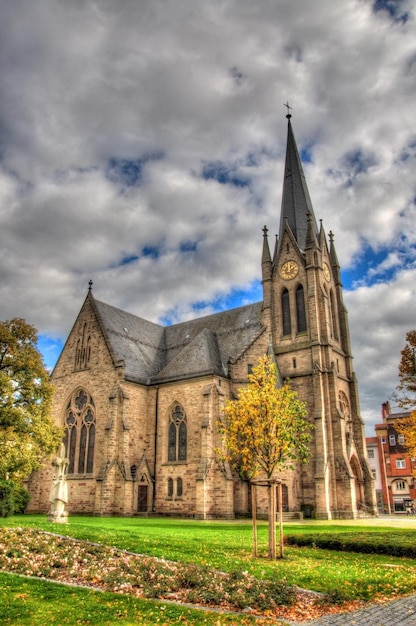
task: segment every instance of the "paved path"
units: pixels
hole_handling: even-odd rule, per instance
[[[409,626],[416,626],[416,594],[408,597],[396,600],[383,605],[376,604],[370,605],[364,609],[358,610],[345,614],[332,615],[306,622],[304,626],[394,626],[398,625]]]

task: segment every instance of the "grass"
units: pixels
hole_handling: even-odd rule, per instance
[[[112,593],[103,593],[81,588],[74,588],[41,580],[34,580],[6,574],[0,572],[0,624],[9,624],[15,626],[33,626],[83,624],[105,626],[151,625],[156,624],[181,624],[185,626],[205,625],[209,626],[228,625],[252,626],[257,622],[254,617],[245,616],[221,615],[220,620],[217,614],[205,613],[185,607],[139,599],[129,596]]]
[[[350,601],[390,598],[416,592],[416,561],[409,558],[324,550],[313,547],[285,547],[285,560],[272,562],[264,558],[252,558],[252,529],[250,521],[220,522],[199,522],[188,520],[145,518],[104,518],[70,517],[68,525],[49,524],[44,516],[17,516],[0,520],[0,527],[29,527],[63,534],[83,540],[91,541],[145,555],[163,558],[181,563],[192,564],[235,574],[245,572],[250,576],[266,581],[281,581]],[[11,598],[24,594],[24,602],[18,602],[32,616],[6,621],[0,610],[0,623],[26,624],[49,623],[153,624],[158,622],[151,613],[155,611],[163,618],[162,624],[188,623],[193,624],[252,624],[250,616],[232,617],[198,612],[198,619],[187,613],[187,608],[168,605],[163,610],[152,602],[109,593],[101,594],[89,591],[64,587],[62,592],[55,591],[62,585],[53,585],[54,591],[46,591],[52,583],[16,578],[16,590],[4,595]],[[321,536],[330,534],[339,537],[350,537],[368,542],[371,537],[386,544],[403,544],[416,547],[416,521],[409,520],[410,529],[361,525],[357,523],[329,523],[307,522],[285,525],[285,534],[296,536],[303,534]],[[50,609],[51,601],[43,603],[42,596],[49,593],[62,599],[62,615],[54,622],[43,612]],[[84,606],[92,607],[76,615],[92,620],[101,615],[100,621],[64,621],[74,619],[74,612],[68,613],[68,600],[63,597],[74,593],[73,607],[78,601]],[[262,551],[267,553],[267,526],[262,522],[259,527],[259,540]],[[1,574],[1,583],[15,577]],[[0,606],[5,607],[5,601],[1,590]],[[52,600],[60,610],[61,602],[57,598]],[[6,616],[13,615],[12,607],[8,607]],[[32,589],[31,585],[36,583],[42,587]],[[28,591],[18,591],[26,584]]]

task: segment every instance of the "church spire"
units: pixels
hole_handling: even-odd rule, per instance
[[[283,187],[279,238],[281,242],[285,227],[286,220],[301,250],[304,251],[306,246],[308,233],[308,222],[310,218],[316,235],[318,232],[317,226],[301,162],[291,124],[291,116],[289,112],[286,117],[288,120],[288,129],[285,168]]]
[[[263,241],[262,264],[262,273],[263,295],[263,308],[266,309],[270,308],[271,302],[271,290],[272,268],[272,263],[269,246],[268,239],[268,230],[266,226],[264,226],[263,231]]]

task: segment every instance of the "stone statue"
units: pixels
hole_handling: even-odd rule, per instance
[[[48,514],[48,520],[52,522],[63,523],[68,523],[68,515],[65,509],[65,506],[68,501],[68,487],[66,479],[66,475],[69,463],[69,459],[65,457],[65,447],[63,443],[61,443],[57,455],[55,455],[52,461],[52,465],[54,469],[54,474],[49,499],[51,505]]]

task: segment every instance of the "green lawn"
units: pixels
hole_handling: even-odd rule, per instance
[[[112,593],[105,593],[51,583],[41,580],[28,579],[0,572],[0,624],[9,624],[15,626],[39,626],[84,624],[102,626],[110,626],[147,625],[162,624],[166,625],[181,624],[185,626],[205,625],[209,626],[228,625],[254,626],[257,622],[253,617],[225,615],[220,615],[220,621],[217,614],[149,600],[141,600],[129,596]]]
[[[163,558],[181,563],[195,564],[226,572],[243,573],[265,581],[280,581],[350,600],[368,600],[416,592],[416,560],[385,555],[322,550],[314,547],[285,547],[285,560],[272,562],[263,557],[253,559],[252,554],[252,527],[249,521],[220,522],[149,518],[110,518],[70,517],[68,525],[49,524],[44,516],[16,516],[0,520],[0,527],[27,527],[40,529],[131,551],[135,553]],[[190,610],[172,605],[165,605],[110,593],[98,593],[0,573],[0,623],[21,624],[80,624],[156,624],[249,624],[253,623],[249,617],[229,617],[197,611],[198,619]],[[416,546],[416,519],[368,523],[352,522],[307,522],[285,525],[285,535],[313,534],[319,535],[354,536],[368,542],[372,535],[377,542],[394,545],[401,543]],[[267,527],[265,523],[259,523],[259,542],[262,553],[267,554]]]

